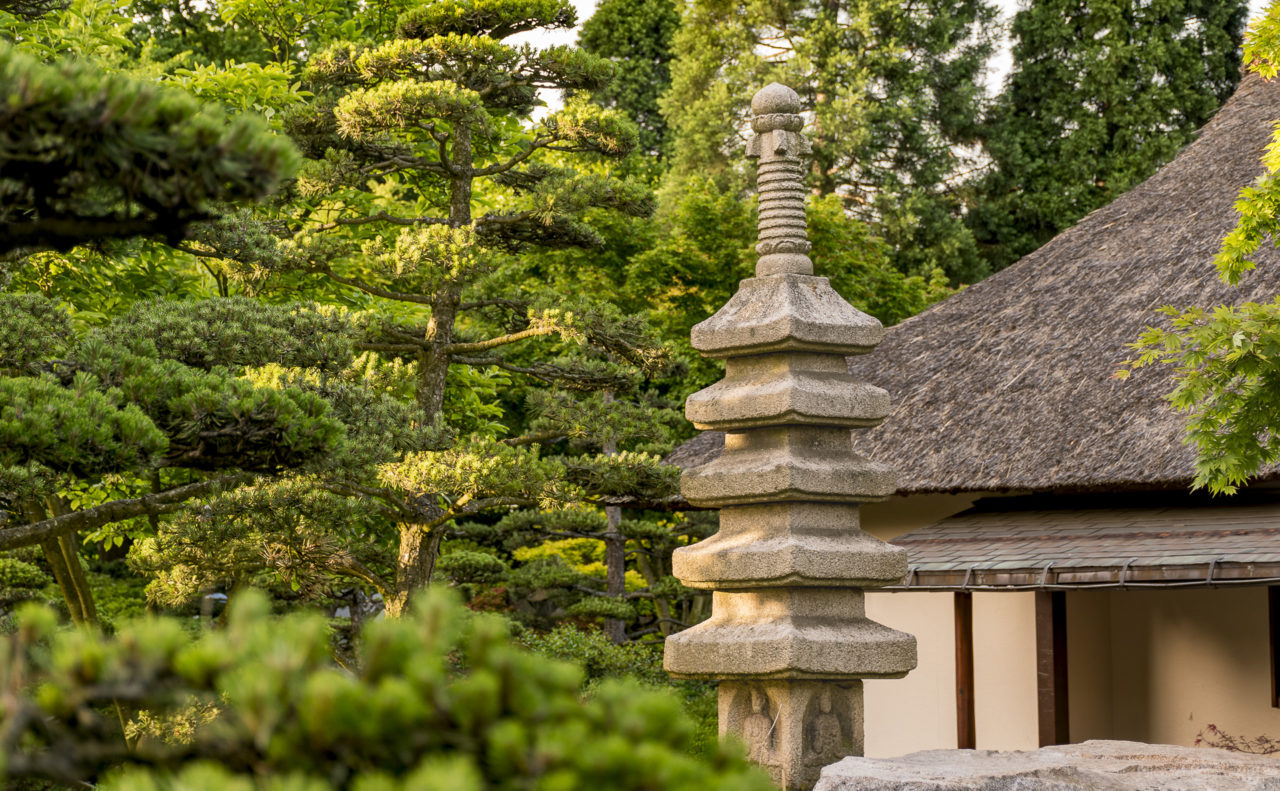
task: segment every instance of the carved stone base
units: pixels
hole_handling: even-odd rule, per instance
[[[751,759],[768,770],[776,783],[789,791],[810,791],[823,767],[848,756],[861,756],[863,748],[863,688],[860,680],[834,681],[781,680],[777,681],[724,681],[719,686],[719,722],[721,736],[733,734],[746,744]]]

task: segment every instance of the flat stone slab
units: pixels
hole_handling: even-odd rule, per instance
[[[923,751],[892,759],[847,758],[824,768],[813,791],[1280,791],[1280,758],[1224,751],[1219,749],[1146,744],[1137,742],[1096,740],[1072,745],[1047,747],[1033,751],[943,750]]]

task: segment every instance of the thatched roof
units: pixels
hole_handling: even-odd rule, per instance
[[[896,407],[881,427],[854,432],[856,448],[872,458],[895,465],[902,475],[900,493],[975,491],[1089,491],[1183,487],[1192,480],[1193,451],[1182,442],[1183,419],[1162,400],[1171,387],[1171,371],[1164,366],[1140,370],[1128,382],[1112,378],[1144,327],[1158,321],[1157,307],[1269,300],[1280,291],[1280,254],[1270,248],[1259,254],[1260,268],[1235,289],[1220,282],[1211,262],[1225,233],[1234,226],[1237,194],[1261,173],[1260,157],[1280,112],[1280,81],[1270,84],[1250,75],[1194,142],[1155,175],[1017,263],[890,330],[876,352],[849,360],[854,373],[888,390]],[[701,464],[721,453],[723,436],[709,431],[678,448],[668,460],[683,467]]]

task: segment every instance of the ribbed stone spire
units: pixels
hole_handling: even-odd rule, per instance
[[[861,589],[893,584],[906,573],[906,553],[859,530],[859,503],[884,499],[896,489],[894,471],[854,452],[850,429],[877,425],[889,412],[888,393],[849,375],[845,357],[874,349],[884,333],[879,322],[850,306],[813,270],[804,214],[803,156],[809,153],[797,93],[775,82],[752,98],[754,136],[746,152],[759,160],[760,221],[756,277],[745,280],[724,308],[692,329],[692,345],[706,356],[726,359],[726,378],[690,397],[685,412],[697,428],[726,431],[725,451],[717,460],[683,473],[682,493],[691,505],[721,509],[720,530],[713,537],[675,552],[674,573],[685,585],[714,591],[711,619],[666,640],[665,666],[674,676],[720,680],[720,730],[743,738],[756,759],[787,789],[811,789],[822,766],[863,751],[862,678],[900,677],[916,665],[914,638],[866,619]]]

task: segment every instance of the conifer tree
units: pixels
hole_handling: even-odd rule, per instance
[[[46,65],[4,43],[0,43],[0,92],[8,98],[0,107],[0,123],[8,132],[0,142],[0,254],[43,249],[65,250],[88,241],[151,235],[178,242],[191,223],[216,216],[219,202],[256,200],[274,191],[296,166],[296,153],[286,140],[270,134],[261,121],[244,115],[229,123],[215,107],[204,107],[179,91],[147,84],[122,75],[105,75],[92,63],[72,60]]]
[[[265,390],[229,374],[226,366],[246,363],[228,358],[262,351],[264,332],[274,327],[273,350],[290,349],[332,321],[268,309],[256,314],[253,323],[233,343],[225,345],[236,322],[205,327],[203,365],[163,351],[182,336],[190,342],[194,313],[180,317],[175,326],[187,333],[151,334],[161,308],[148,305],[95,332],[76,331],[66,310],[37,295],[0,293],[0,549],[39,547],[75,621],[93,622],[96,608],[79,556],[79,535],[117,521],[173,510],[189,499],[243,482],[255,473],[306,464],[334,449],[343,430],[314,395],[295,390]],[[65,250],[87,242],[146,236],[179,241],[192,223],[217,215],[225,201],[260,199],[291,175],[298,156],[288,141],[269,133],[262,121],[244,117],[229,121],[214,107],[204,107],[180,91],[101,71],[92,61],[66,58],[47,64],[8,42],[0,43],[0,86],[7,98],[0,112],[6,131],[0,146],[0,250],[10,266],[21,267],[35,250]],[[31,34],[39,17],[66,4],[25,1],[0,5],[6,31],[25,47],[55,59],[63,47],[47,45]],[[6,604],[24,597],[23,591],[44,577],[29,554],[1,558]],[[342,340],[317,342],[311,351],[341,358]]]
[[[661,105],[672,130],[672,170],[667,190],[676,195],[690,176],[719,174],[721,184],[747,137],[748,99],[758,87],[775,80],[793,87],[814,110],[812,125],[814,156],[809,183],[818,195],[839,194],[852,214],[868,224],[890,245],[892,260],[903,272],[926,275],[940,266],[953,278],[970,280],[982,273],[972,239],[961,218],[961,203],[952,183],[973,166],[962,147],[976,142],[984,97],[981,75],[991,49],[997,18],[994,4],[982,0],[929,0],[905,5],[891,0],[789,0],[785,2],[697,0],[686,5],[681,28],[675,39],[671,89]]]
[[[457,521],[492,509],[551,508],[617,494],[662,492],[673,484],[655,454],[643,452],[652,432],[641,420],[636,432],[618,434],[624,410],[604,407],[605,393],[626,395],[662,360],[640,317],[626,316],[594,294],[557,291],[540,282],[522,254],[531,249],[591,247],[601,239],[586,219],[600,210],[641,217],[652,209],[648,188],[612,177],[606,163],[635,148],[635,126],[622,114],[574,97],[562,110],[533,121],[541,87],[588,93],[604,86],[614,71],[608,61],[567,46],[540,50],[503,41],[528,30],[573,27],[574,9],[562,0],[438,0],[413,7],[400,17],[391,39],[370,35],[321,47],[306,45],[305,86],[315,98],[283,124],[308,157],[289,201],[266,213],[244,213],[207,227],[189,251],[227,272],[243,290],[303,287],[363,310],[361,343],[372,376],[416,404],[415,425],[440,429],[433,448],[373,469],[333,470],[313,486],[324,495],[305,495],[292,483],[209,504],[212,517],[179,519],[167,526],[138,562],[163,572],[159,590],[176,600],[202,587],[251,575],[262,543],[276,541],[287,555],[310,535],[339,555],[367,542],[360,530],[335,532],[331,496],[358,498],[398,535],[385,574],[349,575],[381,593],[393,615],[431,578],[441,541]],[[520,382],[529,395],[513,405],[498,390]],[[300,563],[322,578],[347,572],[320,564]],[[595,454],[611,436],[621,453]],[[276,494],[289,500],[291,509],[272,509]],[[286,385],[300,375],[281,371],[274,380]]]
[[[992,269],[1002,268],[1155,172],[1185,145],[1233,91],[1239,79],[1239,45],[1248,5],[1242,0],[1180,0],[1155,4],[1131,0],[1037,0],[1018,11],[1013,20],[1013,70],[982,135],[993,168],[977,188],[976,204],[967,219]]]
[[[355,456],[375,462],[424,445],[406,410],[390,397],[350,384],[343,400],[331,395],[353,360],[352,335],[344,320],[306,309],[264,305],[241,299],[178,303],[144,302],[100,330],[75,332],[66,311],[37,295],[0,294],[0,550],[40,546],[76,622],[94,622],[95,607],[78,554],[79,535],[125,520],[175,512],[191,501],[289,471],[315,474]],[[328,390],[302,383],[277,388],[243,375],[248,369],[268,363],[314,370],[334,380]]]
[[[604,106],[623,109],[639,128],[639,150],[651,154],[664,155],[667,147],[667,125],[660,112],[659,100],[671,84],[672,41],[680,23],[680,14],[674,0],[603,0],[582,27],[579,40],[584,51],[612,60],[618,75],[607,85],[593,92],[592,98]]]

